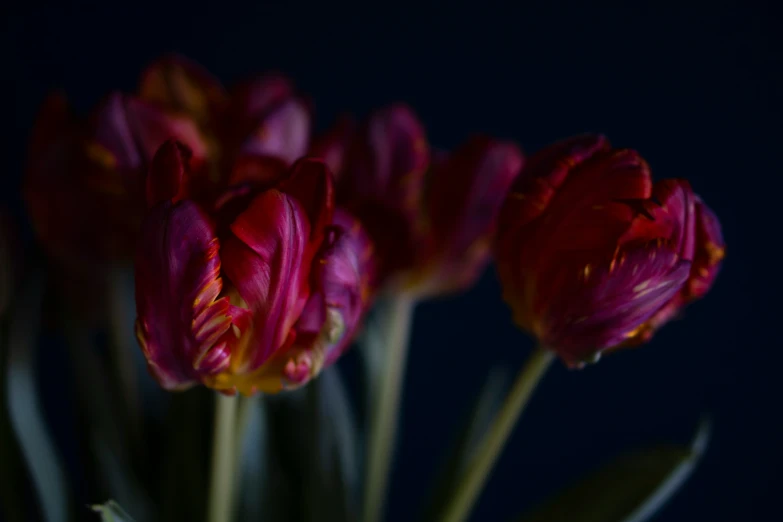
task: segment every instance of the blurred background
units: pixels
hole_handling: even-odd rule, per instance
[[[471,520],[508,520],[622,450],[649,443],[689,440],[703,412],[712,415],[713,434],[708,453],[693,477],[656,520],[765,520],[779,509],[783,466],[780,369],[783,365],[779,336],[780,243],[781,113],[781,19],[770,2],[715,2],[667,9],[660,3],[614,8],[528,1],[500,7],[487,3],[399,8],[286,5],[222,1],[179,5],[137,2],[47,6],[37,2],[3,7],[0,49],[5,104],[1,198],[21,220],[25,215],[18,194],[27,138],[39,104],[50,89],[63,88],[77,109],[85,111],[111,89],[134,90],[141,69],[164,51],[178,51],[203,64],[226,84],[269,68],[289,74],[315,101],[317,125],[325,129],[342,110],[363,114],[375,107],[401,99],[417,109],[435,146],[450,148],[476,130],[515,140],[529,153],[561,137],[588,131],[605,132],[616,146],[636,148],[649,162],[656,178],[685,176],[722,220],[728,248],[724,269],[709,297],[686,310],[686,320],[667,325],[649,346],[614,355],[583,371],[569,371],[558,365],[548,374],[505,451]],[[410,520],[420,505],[449,440],[491,368],[506,367],[510,378],[530,352],[531,342],[513,326],[492,269],[473,290],[455,298],[420,305],[415,318],[400,440],[390,496],[390,521]],[[58,394],[56,370],[49,370],[54,396],[45,405],[59,435],[69,433],[68,393]],[[357,367],[355,353],[343,363],[350,372]]]

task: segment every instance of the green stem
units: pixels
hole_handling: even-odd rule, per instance
[[[236,428],[237,398],[216,393],[215,413],[213,431],[213,449],[211,467],[211,478],[208,509],[208,522],[229,522],[232,514],[233,486],[236,462],[236,438],[235,434]]]
[[[247,429],[249,424],[253,409],[259,408],[263,396],[259,394],[250,397],[240,396],[237,399],[239,403],[237,408],[235,441],[234,462],[234,478],[242,477],[243,469],[243,450],[245,446],[247,435]],[[240,489],[235,487],[232,492],[231,506],[237,506],[240,499]]]
[[[385,498],[389,477],[391,458],[394,447],[403,380],[413,313],[416,301],[408,296],[401,295],[391,298],[390,306],[383,327],[385,341],[382,345],[384,362],[376,383],[377,390],[373,398],[366,465],[363,517],[363,522],[377,522],[382,519]]]
[[[447,503],[439,522],[461,522],[467,519],[492,469],[516,423],[538,384],[554,358],[553,353],[539,346],[532,354],[521,370],[502,406],[479,444],[475,454],[471,459],[466,470],[459,480]]]

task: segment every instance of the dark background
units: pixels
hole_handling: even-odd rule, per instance
[[[518,6],[465,5],[418,6],[414,9],[284,6],[222,1],[167,6],[125,2],[109,7],[27,5],[3,8],[1,52],[4,139],[2,199],[23,216],[17,194],[27,135],[39,103],[51,88],[64,88],[78,109],[87,109],[110,89],[134,90],[139,70],[163,51],[178,50],[203,64],[226,83],[270,67],[288,73],[316,102],[318,125],[323,128],[342,110],[361,112],[400,99],[416,107],[435,146],[452,147],[474,130],[517,140],[529,153],[556,139],[585,131],[605,132],[617,146],[636,148],[647,158],[656,177],[686,177],[721,218],[728,245],[727,261],[710,296],[688,309],[686,319],[667,326],[649,346],[607,357],[597,365],[574,373],[558,365],[547,376],[503,456],[472,518],[477,521],[506,520],[617,452],[650,442],[688,440],[702,412],[713,414],[713,436],[707,457],[685,488],[662,513],[658,520],[767,520],[780,510],[783,427],[781,416],[780,277],[781,78],[780,19],[770,3],[716,2],[687,6],[573,7],[554,2],[517,2]],[[491,270],[473,290],[455,299],[421,305],[416,316],[405,401],[403,432],[391,494],[391,521],[409,520],[421,501],[445,444],[491,367],[505,364],[513,373],[527,356],[532,343],[513,327]]]

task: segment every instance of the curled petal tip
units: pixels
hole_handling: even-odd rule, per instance
[[[176,140],[167,140],[158,150],[152,160],[146,182],[146,192],[147,206],[151,207],[168,200],[175,202],[183,198],[192,153],[189,148]]]

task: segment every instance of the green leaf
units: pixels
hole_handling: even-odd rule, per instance
[[[502,403],[506,391],[507,373],[503,368],[495,368],[489,374],[475,402],[469,412],[462,427],[454,441],[450,451],[444,460],[445,464],[442,468],[433,488],[433,495],[429,501],[422,520],[434,520],[437,514],[443,509],[446,497],[455,488],[455,480],[462,474],[476,449],[479,442],[489,427]]]
[[[238,520],[280,520],[279,516],[274,513],[275,505],[271,500],[269,492],[276,489],[276,485],[270,481],[268,465],[269,459],[269,441],[266,405],[262,394],[251,397],[240,397],[238,431],[242,436],[237,445],[239,449],[237,457],[239,461],[237,467],[239,478],[235,492],[239,501],[233,504],[238,507]]]
[[[69,503],[69,493],[65,472],[47,428],[39,400],[35,371],[43,293],[44,289],[43,276],[35,274],[26,284],[15,304],[8,335],[9,349],[7,365],[7,397],[10,420],[20,446],[35,488],[44,519],[50,522],[64,522],[68,519]]]
[[[95,505],[91,506],[91,509],[96,512],[100,513],[102,522],[134,522],[132,517],[126,512],[122,508],[118,503],[113,500],[110,500],[101,505]]]
[[[20,449],[13,431],[7,406],[6,379],[6,372],[8,347],[6,341],[6,328],[0,316],[0,464],[0,511],[7,522],[22,522],[30,519],[26,513],[28,507],[25,501],[27,478],[23,463]]]
[[[519,522],[643,522],[650,519],[673,495],[684,483],[692,472],[706,448],[709,434],[709,422],[703,421],[691,446],[662,445],[620,456],[604,467],[545,503],[528,515],[521,518]]]
[[[88,420],[90,449],[96,460],[100,479],[108,494],[118,499],[123,505],[128,506],[143,520],[150,519],[151,503],[146,493],[136,479],[131,463],[126,433],[122,428],[122,418],[115,413],[120,403],[109,380],[105,362],[99,357],[87,332],[72,320],[65,324],[74,375],[82,408]]]

